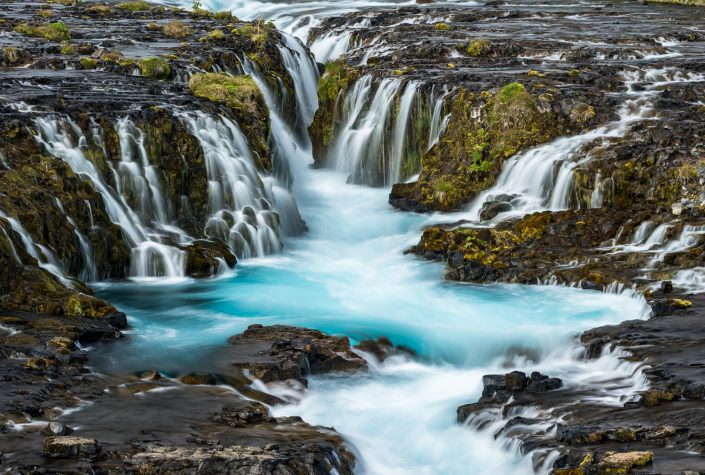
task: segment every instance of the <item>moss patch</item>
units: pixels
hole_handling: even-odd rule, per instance
[[[82,69],[86,69],[87,70],[96,68],[98,63],[96,59],[89,57],[83,57],[79,59],[79,63],[80,63]]]
[[[221,73],[205,73],[193,75],[189,83],[189,87],[194,95],[216,102],[222,103],[231,108],[240,111],[254,114],[258,113],[259,104],[264,100],[261,92],[254,81],[250,76],[231,76]]]
[[[186,38],[192,34],[191,28],[181,21],[176,21],[170,22],[164,25],[162,28],[163,33],[168,37],[173,38]]]
[[[474,57],[478,57],[487,56],[491,49],[491,44],[489,40],[483,39],[477,39],[468,44],[466,49],[466,53],[470,56]]]
[[[59,21],[58,22],[48,23],[49,24],[35,26],[24,22],[19,24],[15,28],[16,32],[29,36],[47,39],[53,41],[62,41],[69,40],[71,36],[68,27],[63,22]]]
[[[145,58],[138,61],[138,64],[141,74],[146,77],[150,78],[163,80],[168,78],[171,74],[171,69],[167,60],[157,57],[152,57],[150,58]]]
[[[136,1],[123,2],[118,4],[118,8],[122,10],[134,12],[143,11],[148,11],[152,9],[151,5],[144,1],[138,0]]]

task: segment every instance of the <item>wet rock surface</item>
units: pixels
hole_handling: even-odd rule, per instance
[[[104,376],[91,373],[86,369],[87,355],[78,349],[64,350],[74,339],[86,345],[121,335],[104,320],[89,322],[38,318],[31,314],[17,314],[2,321],[27,331],[9,334],[10,344],[3,340],[3,350],[11,345],[14,350],[0,363],[4,383],[0,389],[0,413],[3,425],[0,435],[4,456],[2,467],[41,473],[83,472],[90,469],[126,473],[225,473],[246,469],[251,473],[353,473],[355,457],[340,435],[332,429],[312,426],[297,418],[274,418],[265,404],[243,398],[223,383],[231,384],[248,397],[274,405],[284,401],[249,386],[256,374],[264,378],[263,382],[304,381],[309,374],[366,369],[366,362],[352,351],[347,338],[329,336],[314,330],[282,326],[264,327],[258,324],[231,339],[240,359],[237,369],[230,366],[230,375],[195,371],[172,380],[156,370],[143,371],[139,376]],[[59,340],[66,345],[52,353],[40,346],[44,341],[51,350]],[[76,411],[63,411],[77,405],[81,408]],[[249,369],[245,382],[241,370]]]
[[[229,346],[216,358],[229,367],[249,378],[256,378],[266,383],[276,381],[295,380],[305,384],[308,376],[325,373],[367,370],[367,361],[352,351],[348,338],[327,335],[318,331],[282,325],[265,326],[256,324],[248,327],[246,331],[228,339]]]

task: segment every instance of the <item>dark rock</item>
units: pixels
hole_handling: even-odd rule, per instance
[[[213,385],[217,384],[217,379],[215,375],[208,373],[191,373],[181,377],[181,382],[185,384],[192,385]]]
[[[510,391],[521,391],[525,389],[527,382],[527,378],[525,373],[518,371],[513,371],[513,372],[505,374],[504,378],[505,382],[506,389]]]
[[[251,326],[243,333],[229,338],[229,346],[219,358],[232,369],[248,370],[252,376],[265,382],[280,381],[292,379],[305,383],[307,375],[334,372],[347,372],[367,369],[367,364],[364,359],[352,351],[348,338],[328,335],[318,331],[282,325],[266,326],[256,324]]]
[[[127,318],[125,314],[121,312],[114,312],[106,316],[106,319],[110,325],[118,329],[122,329],[127,327]]]
[[[57,422],[49,422],[43,430],[44,434],[52,436],[62,436],[70,434],[73,432],[73,429],[69,427],[64,424]]]
[[[372,354],[381,362],[394,355],[403,355],[409,357],[416,356],[415,350],[402,345],[394,345],[387,337],[380,337],[375,340],[364,340],[354,347],[361,351]]]
[[[457,419],[458,423],[464,423],[467,419],[473,415],[486,410],[498,408],[498,405],[493,403],[487,403],[479,402],[477,403],[473,403],[462,405],[457,408]]]
[[[665,293],[668,293],[673,292],[674,289],[671,281],[662,281],[660,285],[661,291]]]
[[[490,220],[494,218],[498,215],[512,210],[513,208],[511,204],[507,202],[501,201],[491,201],[484,204],[480,213],[480,219],[484,221]]]

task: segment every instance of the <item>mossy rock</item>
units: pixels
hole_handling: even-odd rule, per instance
[[[59,21],[42,25],[31,25],[24,22],[19,24],[15,27],[15,31],[28,36],[42,38],[52,41],[65,41],[70,40],[71,36],[69,29],[63,22]]]
[[[168,61],[162,58],[156,57],[140,59],[137,63],[141,73],[145,77],[162,80],[168,79],[170,76],[172,71]]]
[[[257,114],[259,106],[264,100],[262,93],[253,79],[249,76],[232,76],[221,73],[200,73],[192,76],[189,86],[194,95],[216,102],[221,103],[233,109],[248,113]]]
[[[117,6],[120,9],[125,11],[136,12],[149,11],[153,9],[152,5],[144,1],[140,0],[131,1],[119,3]]]
[[[183,22],[179,20],[175,20],[166,24],[162,27],[162,31],[165,36],[172,38],[187,38],[193,34],[193,30],[187,25]]]

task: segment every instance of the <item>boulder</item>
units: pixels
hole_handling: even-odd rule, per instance
[[[292,379],[306,384],[308,375],[336,372],[348,372],[368,369],[366,361],[352,350],[348,338],[328,335],[319,331],[283,325],[266,326],[254,324],[241,334],[228,338],[229,346],[224,350],[220,359],[224,361],[230,369],[247,372],[251,376],[264,382],[281,381]]]
[[[56,436],[52,437],[46,437],[44,445],[44,456],[52,458],[81,458],[93,456],[99,453],[100,449],[98,442],[94,439],[69,436]]]
[[[181,382],[188,385],[213,385],[217,384],[217,379],[215,375],[208,373],[197,372],[188,374],[181,377]]]
[[[416,356],[416,352],[412,349],[402,345],[394,345],[387,337],[380,337],[375,340],[364,340],[354,347],[359,350],[373,355],[381,362],[392,356],[399,355],[403,355],[411,357]]]

